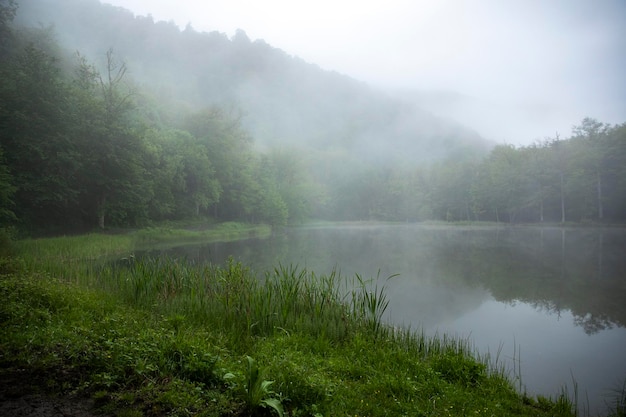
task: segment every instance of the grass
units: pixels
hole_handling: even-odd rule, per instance
[[[94,233],[82,235],[23,239],[12,243],[12,252],[20,253],[20,258],[31,268],[42,268],[49,271],[56,268],[56,273],[64,274],[78,266],[77,273],[82,275],[84,266],[92,261],[99,262],[104,259],[131,257],[135,251],[160,246],[180,245],[185,243],[194,242],[226,241],[254,237],[264,237],[271,234],[271,228],[266,225],[251,225],[234,222],[226,222],[203,228],[196,225],[197,230],[181,229],[166,227],[151,227],[126,233]],[[6,247],[7,243],[2,245],[3,236],[0,232],[0,247]]]
[[[387,326],[381,319],[387,304],[383,279],[344,278],[335,272],[321,276],[304,269],[280,265],[260,279],[240,263],[232,261],[222,266],[200,265],[169,259],[138,260],[124,255],[128,247],[92,234],[75,240],[19,242],[16,257],[0,261],[0,324],[0,362],[3,375],[27,372],[31,378],[23,380],[46,392],[68,395],[91,396],[102,411],[119,415],[229,416],[238,415],[337,416],[434,416],[463,415],[574,416],[574,406],[565,394],[553,399],[527,397],[516,390],[503,367],[474,355],[468,341],[444,336],[429,339],[419,332]],[[102,250],[103,255],[117,253],[117,261],[94,259],[95,250]]]
[[[137,245],[148,245],[152,247],[159,244],[174,242],[179,244],[183,242],[212,241],[218,240],[223,241],[237,240],[250,237],[265,237],[271,235],[271,227],[267,225],[252,225],[235,222],[224,222],[212,226],[208,228],[198,225],[193,229],[185,229],[166,227],[154,227],[143,229],[133,234]]]

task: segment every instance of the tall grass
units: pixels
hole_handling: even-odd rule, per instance
[[[359,323],[361,318],[353,315],[355,308],[350,309],[340,291],[341,276],[334,271],[327,275],[319,276],[312,272],[294,267],[279,266],[260,279],[240,263],[230,260],[225,266],[207,265],[197,265],[187,261],[168,258],[142,259],[130,258],[104,266],[93,275],[93,285],[116,295],[132,305],[152,309],[161,314],[184,316],[187,321],[220,330],[232,336],[232,344],[243,346],[249,343],[249,337],[268,336],[277,333],[303,332],[339,342],[347,336],[351,323]],[[369,295],[355,292],[352,305],[361,302]]]
[[[608,404],[611,409],[610,416],[621,417],[626,417],[626,380],[625,378],[621,385],[614,390],[614,398],[612,402]]]
[[[195,230],[166,227],[153,227],[147,228],[137,231],[134,235],[136,242],[139,246],[166,244],[172,242],[188,242],[209,241],[218,239],[221,241],[227,241],[236,240],[253,237],[266,237],[270,235],[273,229],[268,225],[254,225],[235,222],[226,222],[213,225],[209,228],[198,226]]]
[[[151,227],[132,232],[115,234],[93,233],[82,235],[24,239],[11,242],[14,252],[20,255],[30,264],[46,267],[55,262],[64,264],[69,261],[81,261],[107,258],[109,256],[130,255],[136,250],[157,244],[178,244],[190,241],[196,242],[218,240],[222,241],[238,239],[249,237],[263,237],[271,234],[271,227],[266,225],[250,225],[233,222],[226,222],[200,230],[173,229],[168,227]],[[0,237],[6,240],[7,233],[3,233]]]
[[[450,355],[455,356],[474,356],[474,350],[469,340],[446,335],[427,337],[421,332],[391,326],[384,322],[383,316],[389,303],[385,285],[379,285],[378,279],[367,281],[358,275],[353,278],[344,277],[335,270],[325,275],[318,275],[304,268],[280,265],[260,279],[249,269],[231,258],[224,266],[195,264],[185,260],[161,257],[152,259],[139,259],[129,258],[116,263],[109,264],[93,275],[94,285],[110,293],[116,294],[131,305],[149,309],[169,317],[177,317],[189,324],[199,325],[221,331],[230,339],[230,347],[245,351],[253,342],[254,338],[297,333],[339,344],[360,334],[375,341],[386,340],[418,358]],[[479,362],[493,368],[494,372],[505,378],[504,368],[490,365],[488,358],[479,358]]]
[[[46,272],[54,276],[78,283],[83,281],[90,276],[95,266],[111,258],[130,255],[134,249],[134,238],[130,235],[87,234],[78,236],[29,239],[19,240],[13,243],[14,250],[24,264],[26,269],[32,271],[36,270]]]

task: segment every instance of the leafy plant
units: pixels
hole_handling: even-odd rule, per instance
[[[246,356],[247,360],[247,364],[246,387],[245,385],[246,395],[245,399],[246,403],[246,406],[250,412],[253,412],[260,407],[264,407],[272,409],[281,417],[284,417],[284,411],[280,399],[273,397],[274,393],[270,388],[274,381],[264,380],[258,367],[255,360],[249,356]]]

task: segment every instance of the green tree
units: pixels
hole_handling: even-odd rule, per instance
[[[606,137],[605,154],[603,164],[605,171],[603,199],[605,207],[605,214],[607,219],[623,222],[626,218],[626,122],[624,124],[613,126],[606,133]]]
[[[257,172],[258,184],[258,194],[256,200],[255,214],[257,219],[273,226],[282,226],[286,224],[289,218],[289,210],[288,206],[283,199],[280,192],[277,177],[279,175],[273,162],[266,156],[261,156],[258,160],[258,168]]]
[[[595,185],[595,196],[597,216],[598,220],[602,221],[604,217],[603,177],[605,176],[605,160],[608,156],[606,146],[607,143],[606,136],[609,126],[599,122],[595,119],[587,117],[582,120],[581,124],[573,127],[573,136],[572,141],[580,141],[580,164],[587,181],[591,180]]]
[[[0,227],[6,226],[10,222],[16,220],[16,217],[13,211],[14,204],[13,197],[14,199],[15,188],[12,184],[12,177],[7,167],[4,162],[3,152],[0,146]]]
[[[5,58],[9,47],[9,43],[13,37],[13,32],[11,26],[12,22],[15,17],[18,8],[15,0],[0,0],[0,58]]]
[[[217,178],[208,154],[208,150],[201,141],[187,134],[188,135],[180,135],[178,142],[182,165],[182,176],[183,180],[182,187],[174,194],[178,196],[178,211],[185,217],[200,215],[201,209],[206,210],[211,206],[219,202],[221,191],[221,187]]]
[[[185,182],[183,164],[183,157],[180,152],[178,137],[189,134],[187,132],[169,129],[147,128],[143,131],[145,146],[145,166],[150,174],[152,191],[148,205],[148,217],[153,220],[172,220],[180,218],[179,209],[180,202],[177,198],[176,193],[185,188]]]
[[[38,227],[54,228],[65,224],[72,219],[72,210],[79,194],[73,183],[78,163],[69,132],[69,91],[58,66],[58,59],[30,43],[3,67],[0,82],[0,136],[7,166],[13,176],[13,184],[16,188],[15,200],[17,213],[22,221]],[[42,32],[39,36],[48,36]]]
[[[447,162],[435,165],[431,170],[431,176],[430,181],[432,189],[430,193],[434,214],[437,218],[449,221],[468,220],[472,220],[472,185],[476,178],[477,168],[473,162],[469,161],[458,163],[452,163],[452,160]]]
[[[148,216],[147,205],[151,198],[153,190],[146,167],[146,145],[140,133],[133,124],[134,94],[123,82],[126,74],[126,66],[115,59],[113,53],[110,49],[106,54],[107,62],[103,76],[83,59],[79,57],[76,73],[73,111],[74,121],[74,134],[79,145],[82,165],[81,186],[81,207],[89,223],[94,222],[99,228],[104,228],[108,217],[115,224],[131,224],[140,222]]]
[[[210,108],[195,113],[189,116],[184,123],[184,128],[197,138],[206,149],[208,158],[215,173],[215,177],[221,188],[220,198],[213,206],[213,213],[216,218],[229,219],[244,218],[252,213],[256,194],[255,187],[257,187],[252,169],[255,157],[250,136],[241,127],[241,116],[229,113],[219,108]]]
[[[504,214],[508,222],[514,222],[523,211],[532,204],[533,198],[524,154],[513,146],[507,145],[499,145],[494,148],[479,169],[478,182],[473,188],[474,204],[478,212],[489,211],[498,223]]]
[[[544,222],[546,218],[546,207],[548,200],[554,193],[554,181],[555,175],[553,167],[549,160],[549,144],[546,142],[542,143],[536,143],[519,150],[523,153],[523,158],[525,162],[525,174],[528,178],[529,204],[530,208],[536,210],[536,218],[531,214],[530,219]]]
[[[273,149],[268,156],[268,164],[273,165],[274,177],[277,190],[287,207],[289,215],[288,223],[300,223],[307,219],[310,215],[313,202],[315,189],[309,178],[301,153],[294,150],[281,150]]]

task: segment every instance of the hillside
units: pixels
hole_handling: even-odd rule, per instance
[[[97,0],[20,0],[16,23],[27,26],[38,24],[45,26],[52,25],[59,42],[68,51],[79,51],[94,63],[103,63],[106,51],[112,48],[118,57],[128,65],[130,75],[135,82],[152,91],[156,100],[171,108],[184,107],[192,109],[215,105],[241,111],[243,124],[260,148],[286,146],[321,151],[340,150],[363,162],[404,163],[414,164],[452,156],[485,154],[490,145],[475,132],[453,122],[440,119],[421,109],[409,100],[404,101],[391,97],[347,76],[323,70],[268,44],[262,40],[250,40],[242,29],[231,37],[219,32],[201,33],[188,26],[182,31],[172,22],[156,22],[149,16],[134,16],[130,11],[101,3]]]

